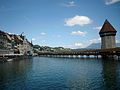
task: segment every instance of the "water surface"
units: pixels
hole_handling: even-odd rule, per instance
[[[120,90],[120,61],[115,60],[111,60],[93,59],[89,59],[61,58],[57,58],[39,57],[33,57],[35,58],[25,59],[20,59],[15,61],[9,62],[0,62],[0,90]]]

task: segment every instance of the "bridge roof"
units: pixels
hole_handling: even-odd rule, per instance
[[[109,20],[105,20],[105,21],[99,33],[99,34],[103,33],[116,32],[117,32],[113,26],[107,21]]]

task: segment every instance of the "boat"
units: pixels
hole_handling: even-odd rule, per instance
[[[13,61],[13,59],[7,59],[8,62]]]

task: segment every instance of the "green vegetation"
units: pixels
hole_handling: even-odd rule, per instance
[[[55,47],[43,46],[35,45],[34,44],[33,49],[35,53],[44,52],[64,52],[71,51],[71,49],[67,48],[59,47]]]

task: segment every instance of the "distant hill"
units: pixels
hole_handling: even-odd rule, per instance
[[[88,49],[100,49],[101,47],[101,43],[93,43],[87,47],[85,48]],[[118,43],[117,42],[116,47],[120,47],[120,43]]]
[[[120,47],[120,43],[117,43],[116,47]]]
[[[85,48],[90,49],[100,49],[101,47],[101,43],[93,43],[91,44],[87,47]]]

